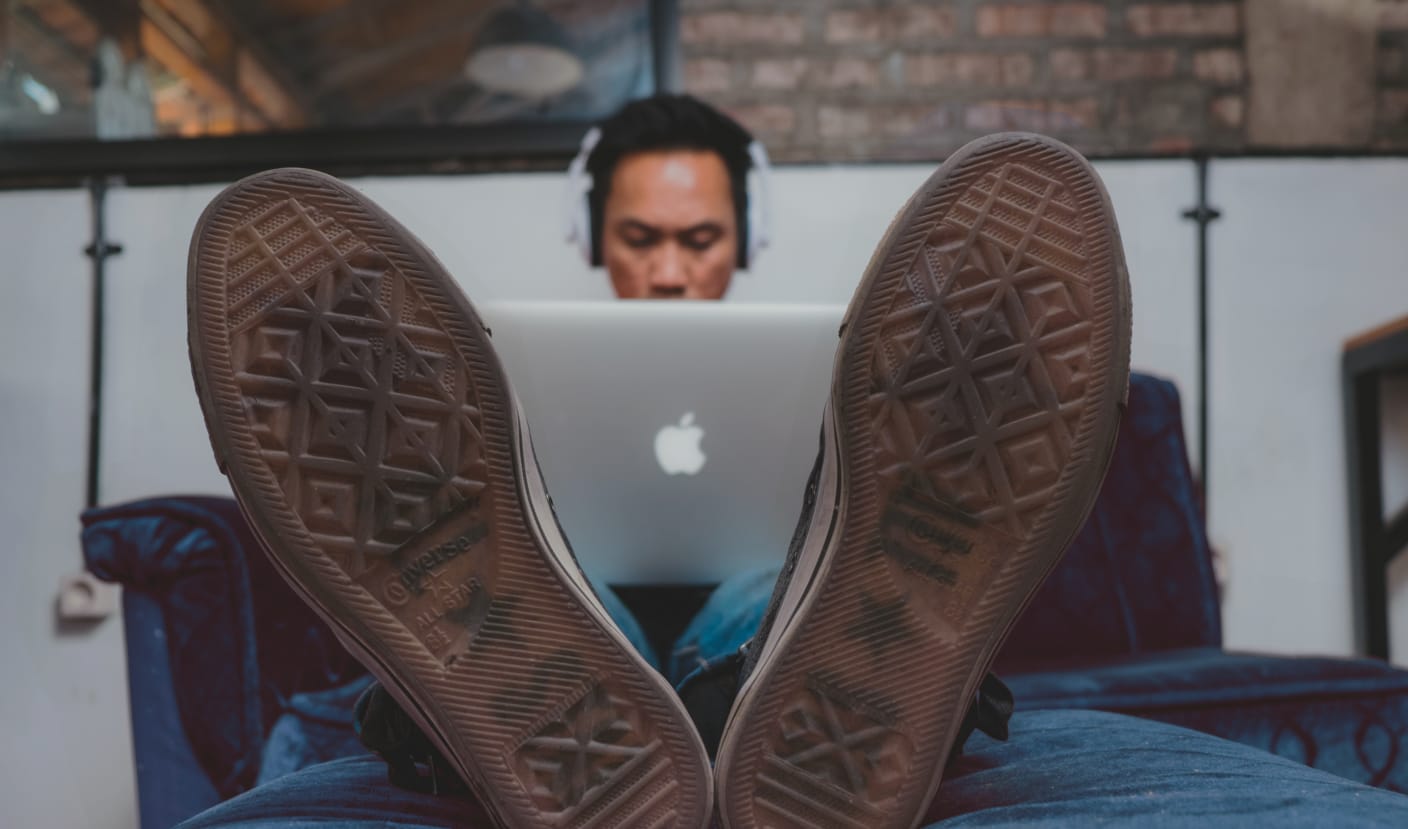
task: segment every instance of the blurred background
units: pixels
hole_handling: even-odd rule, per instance
[[[0,721],[17,730],[23,750],[0,752],[0,810],[9,825],[136,826],[123,630],[102,587],[78,583],[61,613],[62,582],[81,570],[77,516],[84,507],[176,492],[228,494],[211,458],[190,380],[185,344],[185,255],[195,218],[223,184],[259,169],[295,163],[347,176],[422,237],[477,300],[609,299],[606,277],[587,268],[562,239],[564,171],[588,125],[630,99],[659,90],[687,90],[732,114],[766,144],[773,159],[773,247],[734,286],[729,302],[845,303],[887,220],[939,161],[969,139],[998,130],[1034,130],[1059,137],[1096,159],[1118,212],[1135,288],[1134,367],[1173,379],[1182,392],[1186,432],[1218,559],[1227,647],[1277,652],[1384,655],[1408,665],[1408,556],[1385,563],[1408,536],[1399,508],[1408,500],[1408,383],[1375,379],[1363,428],[1382,436],[1382,470],[1352,467],[1342,364],[1346,341],[1408,312],[1408,0],[899,0],[670,0],[394,2],[379,0],[0,0],[0,525],[7,531],[0,561],[0,658],[10,679],[0,691]],[[1395,531],[1368,556],[1357,551],[1363,508]],[[1386,623],[1375,618],[1365,572],[1387,591]]]
[[[6,138],[208,136],[392,125],[480,124],[513,120],[545,122],[599,117],[653,88],[652,43],[647,2],[501,4],[492,2],[408,3],[343,1],[271,2],[24,0],[7,3],[4,25],[3,134]],[[125,110],[119,123],[111,122],[116,109]]]

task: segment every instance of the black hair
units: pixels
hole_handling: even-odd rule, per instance
[[[748,150],[753,137],[732,118],[691,96],[684,94],[659,94],[630,102],[599,124],[601,138],[585,162],[592,179],[592,186],[587,195],[589,205],[592,265],[602,265],[601,246],[604,210],[614,172],[621,159],[636,152],[674,150],[702,150],[715,152],[723,162],[729,176],[738,232],[737,266],[744,268],[748,266],[747,175],[753,163]]]

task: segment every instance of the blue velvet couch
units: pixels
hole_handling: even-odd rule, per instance
[[[945,785],[932,817],[944,826],[1070,823],[1098,815],[1135,818],[1142,824],[1184,825],[1240,815],[1291,825],[1322,825],[1331,817],[1408,826],[1408,781],[1408,673],[1371,660],[1237,654],[1223,651],[1212,559],[1184,444],[1177,391],[1166,381],[1135,374],[1114,460],[1093,514],[1065,558],[1028,609],[998,660],[1019,704],[1009,744],[977,739]],[[462,809],[388,787],[383,768],[357,745],[346,715],[366,678],[326,629],[273,573],[229,498],[161,498],[93,510],[82,516],[85,557],[95,575],[122,584],[142,829],[165,828],[264,782],[259,788],[202,815],[193,825],[397,820],[405,825],[478,825]],[[337,763],[302,768],[338,756]],[[344,793],[329,801],[329,785]]]
[[[1163,721],[1244,743],[1359,782],[1399,792],[1408,791],[1408,673],[1377,660],[1279,656],[1227,652],[1222,648],[1218,593],[1206,531],[1187,458],[1176,388],[1166,381],[1135,374],[1113,461],[1096,505],[1080,535],[1019,622],[998,659],[996,670],[1011,685],[1019,709],[1099,709]]]

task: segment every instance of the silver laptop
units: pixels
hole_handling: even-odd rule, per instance
[[[715,582],[747,568],[782,562],[798,518],[805,484],[818,448],[823,404],[827,398],[842,306],[627,301],[603,303],[498,303],[480,309],[523,407],[558,515],[583,567],[592,576],[615,584]]]

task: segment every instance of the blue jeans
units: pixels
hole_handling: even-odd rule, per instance
[[[736,654],[740,647],[756,634],[769,603],[779,572],[777,566],[749,571],[730,577],[719,585],[677,640],[666,659],[662,660],[647,640],[640,623],[609,587],[596,585],[599,596],[613,619],[644,658],[678,689],[688,680]]]
[[[732,702],[737,673],[727,663],[757,631],[767,607],[779,572],[775,567],[745,572],[725,580],[712,594],[677,641],[663,663],[646,638],[641,625],[616,594],[602,584],[595,585],[599,596],[614,620],[643,657],[682,693],[690,712],[712,753]],[[344,687],[295,695],[273,728],[265,744],[259,779],[261,784],[316,763],[366,752],[356,734],[346,726],[353,721],[353,705],[373,681],[368,675]]]
[[[680,696],[712,760],[738,689],[741,660],[740,648],[756,635],[768,608],[780,570],[777,566],[746,571],[728,578],[717,587],[675,642],[666,658],[662,660],[648,641],[640,623],[609,587],[596,585],[597,592],[615,622],[641,655],[673,685]]]

